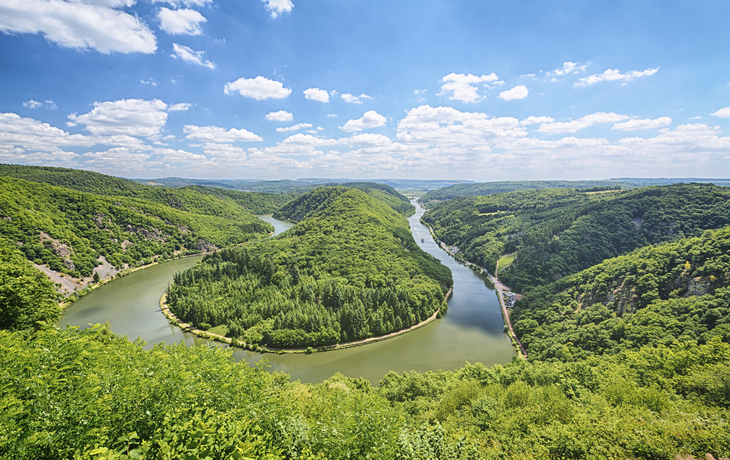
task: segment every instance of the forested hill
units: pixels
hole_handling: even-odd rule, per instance
[[[415,212],[415,208],[408,199],[389,186],[381,184],[362,182],[354,182],[342,185],[321,187],[298,197],[279,209],[273,216],[278,219],[294,222],[298,222],[311,216],[317,212],[327,208],[333,200],[350,188],[358,189],[385,203],[397,212],[409,217]]]
[[[256,215],[263,214],[270,214],[297,195],[293,194],[246,192],[191,185],[183,188],[155,187],[141,184],[137,182],[94,172],[65,168],[0,164],[0,176],[19,178],[34,182],[44,183],[104,196],[125,196],[154,201],[178,209],[198,213],[222,216],[231,212],[230,208],[239,206]]]
[[[677,341],[705,344],[714,339],[730,344],[730,226],[716,231],[706,230],[702,236],[639,249],[627,255],[605,261],[598,265],[529,292],[513,309],[512,319],[516,332],[527,349],[531,359],[556,359],[565,360],[582,359],[595,354],[615,354],[623,350],[633,350],[645,345],[670,346]],[[729,375],[727,366],[724,375]]]
[[[93,268],[100,264],[99,257],[104,256],[108,262],[117,267],[149,263],[153,256],[168,257],[184,249],[196,252],[239,243],[266,235],[273,227],[258,219],[236,204],[223,202],[211,196],[183,209],[178,209],[152,200],[118,196],[102,196],[47,184],[0,176],[0,236],[17,245],[30,261],[47,265],[50,269],[77,277],[91,277]]]
[[[551,282],[637,248],[683,237],[699,235],[704,230],[730,225],[730,189],[707,184],[678,184],[667,186],[647,187],[618,192],[583,192],[573,189],[552,189],[485,196],[457,198],[437,205],[423,216],[423,221],[432,226],[437,236],[448,245],[456,245],[465,258],[485,267],[493,274],[500,256],[514,254],[514,262],[508,267],[500,265],[499,276],[508,286],[522,292],[535,286]]]
[[[510,181],[469,184],[457,184],[431,191],[421,197],[418,201],[427,205],[432,201],[441,201],[466,196],[482,196],[519,191],[565,188],[570,189],[578,189],[595,191],[602,190],[613,190],[637,186],[625,180],[588,180],[586,181]]]
[[[230,336],[238,337],[250,344],[284,348],[325,345],[383,335],[418,323],[445,306],[444,296],[452,282],[450,271],[431,256],[420,249],[413,239],[407,221],[386,204],[357,189],[336,187],[313,190],[301,198],[319,203],[320,207],[290,230],[274,238],[218,252],[205,258],[203,262],[176,276],[168,294],[171,310],[182,320],[200,326],[225,326]]]

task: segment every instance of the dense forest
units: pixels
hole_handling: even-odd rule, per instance
[[[708,184],[679,184],[667,186],[647,187],[618,192],[588,192],[572,189],[551,189],[475,197],[461,197],[439,204],[421,217],[447,245],[457,245],[463,257],[485,267],[494,274],[499,257],[513,253],[514,259],[509,267],[500,267],[499,276],[506,284],[520,292],[551,282],[637,248],[687,236],[696,236],[706,229],[720,228],[730,224],[730,189]]]
[[[730,344],[730,226],[716,231],[707,230],[702,236],[639,249],[627,255],[612,259],[551,284],[534,289],[515,305],[512,316],[515,329],[531,358],[570,360],[598,354],[612,354],[650,344],[668,346],[677,341],[688,341],[705,344],[716,338]],[[730,377],[730,367],[725,367],[724,373]]]
[[[0,430],[0,458],[59,459],[230,459],[390,459],[613,458],[658,459],[730,457],[730,229],[721,221],[727,218],[727,193],[717,187],[691,185],[588,195],[574,190],[511,193],[478,200],[477,214],[501,213],[514,219],[523,234],[560,214],[587,209],[586,221],[615,212],[613,224],[603,227],[608,242],[625,218],[637,230],[654,229],[631,241],[642,247],[587,268],[546,284],[527,285],[526,294],[512,309],[515,328],[528,347],[530,362],[515,357],[511,363],[489,367],[469,363],[455,371],[387,373],[375,387],[367,380],[336,375],[314,386],[291,380],[288,375],[233,362],[231,350],[209,346],[159,345],[145,351],[144,343],[117,336],[106,326],[62,330],[52,325],[58,316],[57,297],[49,282],[33,268],[15,240],[0,241]],[[373,292],[402,278],[401,291],[411,288],[405,277],[412,276],[439,300],[450,281],[448,271],[416,249],[403,217],[363,192],[349,188],[279,237],[216,252],[178,278],[201,276],[199,287],[248,295],[252,286],[239,280],[253,280],[258,289],[281,288],[277,301],[296,303],[308,295],[294,287],[324,281],[320,301],[344,302],[352,292]],[[455,215],[465,227],[481,222],[471,211]],[[221,313],[236,305],[224,305],[210,297]],[[399,292],[385,302],[400,303]],[[455,233],[458,227],[453,223],[444,227]]]
[[[225,202],[208,195],[196,195],[192,190],[185,198],[185,204],[177,208],[151,200],[120,196],[106,196],[9,177],[0,177],[0,236],[16,244],[29,260],[74,277],[89,277],[103,255],[110,264],[116,266],[148,264],[154,256],[169,257],[183,250],[196,252],[236,244],[267,235],[273,228],[231,201]]]
[[[130,197],[152,201],[181,210],[219,216],[231,213],[230,208],[235,205],[240,206],[255,215],[270,214],[298,195],[291,193],[264,193],[229,190],[198,185],[194,183],[184,187],[175,188],[144,185],[134,181],[92,172],[65,168],[0,164],[0,177],[14,177],[33,182],[45,183],[97,195]]]
[[[415,208],[407,198],[388,186],[372,183],[355,183],[339,186],[321,187],[294,200],[281,207],[274,215],[275,218],[292,222],[298,222],[307,218],[322,210],[326,209],[331,203],[335,199],[349,188],[354,188],[360,190],[390,206],[395,211],[407,217],[415,213]]]
[[[298,225],[278,237],[232,249],[226,249],[205,257],[201,263],[176,276],[168,292],[170,310],[181,320],[204,328],[226,326],[228,336],[239,338],[249,344],[286,348],[328,345],[382,335],[417,324],[446,306],[444,296],[452,282],[450,271],[416,245],[405,219],[386,204],[355,188],[327,187],[309,192],[296,200],[290,210],[304,210]]]

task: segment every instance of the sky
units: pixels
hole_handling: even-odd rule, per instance
[[[571,180],[622,177],[730,178],[730,3],[726,0],[550,0],[0,0],[0,162],[80,168],[128,178],[291,179],[308,177],[364,179]]]

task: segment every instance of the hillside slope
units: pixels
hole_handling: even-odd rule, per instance
[[[705,344],[715,337],[730,344],[730,226],[716,231],[706,231],[702,236],[639,249],[627,255],[605,261],[593,267],[531,291],[515,305],[512,316],[515,329],[531,358],[538,359],[560,358],[565,359],[583,358],[595,354],[612,354],[646,345],[671,345],[676,341],[690,341]]]
[[[171,310],[183,321],[214,326],[225,325],[233,336],[241,337],[248,343],[260,343],[275,347],[291,347],[324,345],[381,335],[413,325],[427,318],[444,305],[444,295],[452,283],[450,271],[416,245],[405,219],[384,203],[359,190],[335,187],[315,190],[301,197],[311,210],[303,221],[278,237],[207,256],[203,262],[176,276],[168,295]]]
[[[33,182],[44,183],[103,196],[119,196],[149,200],[181,210],[216,216],[233,215],[241,207],[253,214],[270,214],[287,202],[294,198],[295,194],[247,192],[193,185],[178,188],[149,186],[131,180],[114,177],[90,171],[52,167],[0,164],[0,177],[14,177]]]
[[[500,256],[514,253],[514,261],[510,267],[500,267],[499,278],[517,291],[525,291],[535,286],[548,283],[639,247],[688,236],[696,236],[706,229],[720,228],[730,224],[730,189],[713,185],[680,184],[667,186],[647,187],[618,192],[591,193],[568,189],[553,189],[454,199],[437,205],[423,216],[422,220],[432,226],[437,236],[447,244],[457,246],[465,258],[485,267],[493,273]]]
[[[0,235],[17,245],[29,260],[77,278],[91,276],[93,268],[98,265],[100,256],[104,256],[108,262],[117,267],[149,263],[152,256],[169,256],[182,250],[197,252],[243,242],[266,235],[272,228],[237,205],[229,206],[209,196],[210,207],[203,201],[197,201],[186,210],[181,210],[150,200],[136,198],[103,196],[45,184],[7,177],[0,177]]]
[[[410,216],[415,212],[415,208],[407,198],[388,185],[365,182],[354,182],[341,185],[324,186],[302,195],[283,206],[274,214],[275,218],[292,222],[298,222],[307,218],[316,212],[327,207],[331,202],[348,189],[358,189],[390,206],[395,211],[406,216]]]

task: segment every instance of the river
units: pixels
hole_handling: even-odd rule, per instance
[[[428,229],[418,221],[425,211],[416,205],[417,213],[408,219],[415,239],[420,247],[436,257],[453,271],[454,287],[447,314],[442,318],[412,332],[384,341],[353,348],[309,355],[292,355],[260,354],[237,349],[233,353],[235,360],[245,359],[250,365],[266,358],[271,369],[289,373],[294,380],[310,383],[320,382],[338,372],[351,377],[363,377],[376,384],[389,370],[400,372],[415,370],[419,372],[456,369],[468,362],[480,362],[486,365],[503,364],[511,360],[514,351],[506,334],[498,300],[485,278],[459,263],[438,247],[431,237]],[[112,330],[133,340],[139,337],[147,343],[146,349],[158,343],[184,343],[191,345],[204,342],[192,334],[184,333],[170,324],[159,308],[159,300],[171,281],[174,273],[189,268],[203,256],[195,256],[145,268],[101,287],[67,308],[60,326],[73,325],[86,327],[90,324],[109,322]],[[283,232],[294,225],[266,216],[260,217],[275,226],[275,234]]]

